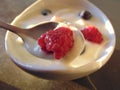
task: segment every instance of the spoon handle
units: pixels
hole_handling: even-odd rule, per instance
[[[8,30],[12,32],[17,34],[25,32],[24,31],[24,30],[15,26],[5,23],[2,21],[0,21],[0,27],[6,29],[4,30]]]

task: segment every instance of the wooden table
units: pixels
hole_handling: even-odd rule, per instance
[[[117,43],[115,51],[110,60],[103,68],[89,76],[81,79],[78,79],[70,81],[57,81],[47,80],[35,77],[23,71],[19,68],[12,62],[10,58],[7,54],[5,50],[4,43],[5,34],[6,32],[0,28],[0,70],[0,90],[118,90],[120,89],[120,48],[119,49],[120,43],[120,39],[118,40],[117,38]],[[2,20],[8,23],[9,23],[20,13],[28,6],[37,0],[0,0],[0,20]],[[95,4],[105,12],[110,19],[115,29],[115,30],[117,37],[118,38],[119,38],[120,32],[120,20],[119,18],[120,14],[119,10],[120,0],[88,0]],[[92,82],[94,85],[90,84]],[[116,10],[117,8],[117,12]]]

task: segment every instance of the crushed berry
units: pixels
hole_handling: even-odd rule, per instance
[[[41,35],[39,39],[38,38],[38,43],[43,51],[48,52],[46,53],[51,52],[52,52],[54,56],[56,59],[60,59],[66,55],[71,49],[72,48],[74,43],[73,34],[72,30],[66,27],[60,27],[55,30],[50,30],[47,32]]]
[[[86,20],[89,20],[92,16],[92,14],[88,11],[83,11],[79,13],[79,16]]]
[[[92,26],[89,26],[80,31],[83,33],[83,34],[86,40],[99,44],[102,43],[103,39],[102,35],[96,27]]]

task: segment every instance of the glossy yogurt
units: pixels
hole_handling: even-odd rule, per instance
[[[66,22],[70,22],[77,27],[77,30],[80,30],[86,26],[92,25],[97,27],[100,31],[102,34],[104,39],[102,43],[103,44],[97,44],[90,42],[86,40],[85,41],[85,49],[84,53],[80,55],[80,50],[81,46],[80,48],[81,36],[80,38],[78,34],[77,36],[78,31],[74,36],[75,40],[75,44],[73,45],[75,45],[74,50],[70,51],[71,52],[67,54],[65,58],[62,58],[62,60],[58,62],[62,62],[62,65],[61,66],[65,65],[66,68],[66,66],[68,67],[72,67],[76,68],[89,63],[90,62],[96,60],[100,57],[102,56],[104,48],[105,48],[105,44],[107,45],[108,40],[106,34],[109,32],[105,31],[104,32],[104,33],[101,31],[105,30],[104,24],[98,19],[94,16],[89,20],[84,20],[78,16],[77,17],[77,13],[78,13],[80,12],[73,9],[62,9],[64,10],[60,10],[54,13],[54,15],[51,14],[47,16],[44,16],[45,17],[47,17],[44,19],[48,20],[47,19],[51,21]],[[49,61],[53,63],[56,62],[58,61],[54,61],[53,55],[50,55],[43,52],[34,40],[35,46],[34,50],[31,50],[28,46],[27,48],[32,54],[38,57],[46,60],[51,60]],[[37,19],[40,18],[40,16],[37,16],[29,20],[24,22],[24,23],[27,27],[26,28],[32,27],[32,23],[31,25],[29,25],[29,21],[30,23],[31,21],[35,23],[36,23]],[[18,40],[18,44],[20,42],[21,44],[21,40]],[[64,14],[64,12],[67,12],[67,14]],[[34,23],[33,26],[35,25]],[[75,14],[76,12],[76,16]],[[42,18],[43,16],[41,16]],[[73,12],[75,13],[72,13]]]

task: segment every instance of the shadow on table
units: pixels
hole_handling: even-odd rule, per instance
[[[120,90],[120,50],[115,50],[115,51],[110,59],[106,65],[104,66],[99,70],[92,74],[87,77],[81,79],[77,79],[73,81],[88,88],[91,90]]]
[[[110,59],[106,65],[102,68],[93,74],[91,75],[90,76],[93,82],[96,86],[96,87],[100,89],[97,90],[120,90],[120,50],[115,50],[115,51]]]
[[[92,82],[90,77],[88,76],[83,78],[82,78],[74,80],[73,79],[74,82],[83,86],[89,89],[90,90],[97,90],[93,83]]]
[[[19,90],[21,89],[16,88],[15,87],[5,83],[1,81],[0,82],[0,90]]]

